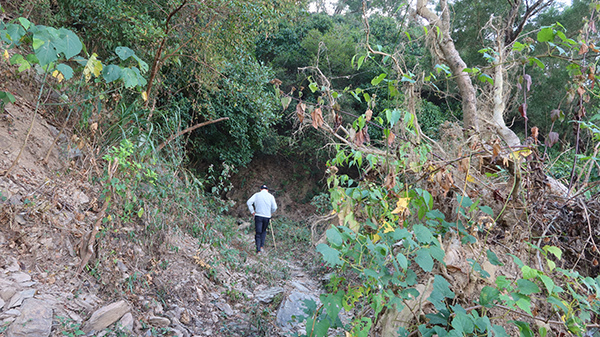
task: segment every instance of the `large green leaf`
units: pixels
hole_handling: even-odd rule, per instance
[[[400,266],[403,270],[406,270],[408,267],[408,261],[406,257],[406,256],[401,253],[398,253],[396,256],[396,260],[397,260]]]
[[[316,248],[317,252],[321,253],[323,256],[323,258],[329,265],[334,266],[340,265],[342,264],[342,260],[340,258],[340,252],[332,248],[325,244],[319,244]]]
[[[540,42],[551,42],[553,41],[555,36],[553,27],[545,27],[540,30],[537,35],[537,40]]]
[[[1,101],[5,104],[9,103],[13,103],[17,100],[15,98],[10,92],[0,91],[0,101]]]
[[[520,333],[520,337],[534,337],[534,334],[530,327],[528,323],[520,321],[510,321],[513,323],[519,328]]]
[[[337,228],[330,228],[326,233],[328,239],[330,243],[336,246],[341,246],[343,242],[342,236]]]
[[[467,314],[458,312],[454,318],[451,323],[452,327],[458,331],[461,335],[469,335],[473,333],[474,327],[474,323],[471,317]]]
[[[428,244],[432,242],[434,237],[429,229],[422,225],[414,225],[413,228],[417,241],[422,244]]]
[[[58,55],[54,44],[52,35],[48,29],[42,29],[46,27],[35,26],[39,29],[33,34],[33,45],[35,53],[38,59],[41,66],[44,66],[56,61],[58,59]]]
[[[119,79],[121,75],[121,67],[112,64],[107,66],[103,69],[102,75],[104,79],[107,83],[110,83]]]
[[[443,302],[445,298],[455,298],[455,293],[450,290],[450,283],[443,277],[439,275],[435,275],[434,280],[433,287],[433,291],[428,299],[434,306],[438,310],[445,310],[446,306]]]
[[[134,59],[137,61],[142,73],[144,73],[148,71],[148,64],[136,55],[133,55]]]
[[[126,60],[130,57],[134,56],[135,54],[135,52],[129,48],[128,47],[124,47],[120,46],[122,47],[117,47],[115,50],[116,53],[122,61]]]
[[[11,44],[18,45],[21,39],[26,33],[25,29],[21,25],[15,24],[5,24],[5,30],[0,31],[0,38],[8,44],[11,45]]]
[[[482,305],[489,308],[493,306],[493,302],[499,298],[499,296],[500,292],[495,288],[489,287],[490,286],[485,286],[482,290],[480,294],[480,305]]]
[[[503,266],[503,263],[502,263],[494,252],[488,249],[486,252],[487,257],[489,261],[492,265],[501,266]]]
[[[534,294],[535,293],[539,293],[540,291],[539,287],[533,282],[525,279],[521,279],[517,280],[517,288],[520,293],[526,295]]]
[[[433,268],[434,263],[430,253],[429,253],[428,249],[423,248],[423,249],[418,250],[415,258],[415,262],[426,272],[430,272]]]
[[[73,76],[73,70],[70,66],[61,63],[56,66],[56,69],[61,72],[65,80],[68,80],[72,78]]]
[[[126,88],[132,88],[139,85],[139,86],[143,86],[146,82],[139,72],[139,71],[140,70],[135,67],[131,68],[125,68],[121,69],[121,78],[124,82]]]
[[[60,37],[64,42],[64,49],[60,51],[64,54],[66,59],[68,60],[77,55],[82,51],[83,46],[79,38],[73,31],[63,28],[59,30]]]

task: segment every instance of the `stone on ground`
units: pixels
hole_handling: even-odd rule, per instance
[[[33,298],[28,298],[23,303],[20,310],[21,314],[10,326],[6,335],[8,337],[45,337],[49,336],[51,332],[53,311],[52,308],[43,301]]]
[[[83,325],[82,330],[87,333],[94,332],[98,332],[106,328],[117,321],[125,314],[130,311],[130,306],[124,301],[122,300],[106,306],[94,312],[88,321]]]

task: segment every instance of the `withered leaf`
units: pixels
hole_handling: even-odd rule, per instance
[[[539,131],[538,127],[532,127],[531,130],[531,134],[537,144],[538,139]]]
[[[522,117],[527,120],[528,119],[527,114],[527,105],[528,104],[524,103],[520,105],[518,109]]]
[[[559,119],[561,115],[561,111],[558,109],[553,109],[551,112],[551,121],[554,122]]]
[[[365,138],[363,130],[356,132],[354,139],[354,144],[358,146],[360,146],[365,143]]]
[[[371,120],[372,114],[373,113],[371,109],[367,109],[365,113],[365,118],[368,123]]]
[[[547,137],[545,142],[546,144],[546,146],[551,147],[559,141],[559,134],[556,132],[550,132]]]
[[[312,126],[316,129],[317,129],[323,125],[324,121],[322,115],[322,113],[321,108],[317,108],[311,113],[312,121]]]
[[[386,177],[384,183],[384,187],[389,190],[393,189],[396,184],[396,175],[390,172]]]
[[[394,133],[392,132],[390,132],[389,136],[387,138],[387,142],[388,146],[391,146],[393,144],[396,137]]]
[[[340,114],[334,113],[334,129],[337,131],[341,125],[342,123],[342,118]]]
[[[589,49],[587,45],[584,43],[583,42],[581,46],[578,54],[581,55],[587,53]]]
[[[467,172],[469,168],[470,163],[469,162],[469,158],[462,158],[458,163],[458,167],[459,171],[463,172]]]
[[[296,107],[296,112],[297,116],[301,123],[304,119],[304,114],[306,107],[307,106],[303,103],[298,103]]]
[[[493,144],[493,151],[492,162],[495,162],[499,155],[501,151],[501,147],[498,143],[494,143],[496,144]]]
[[[365,142],[370,143],[370,135],[368,133],[368,127],[366,124],[362,130],[360,130],[364,133],[365,141]]]
[[[286,110],[291,102],[292,98],[288,96],[285,96],[281,98],[281,103],[283,107],[283,110]]]
[[[579,88],[578,86],[577,93],[581,96],[583,96],[585,92],[585,89],[584,88],[580,86]]]
[[[527,91],[530,91],[531,86],[532,82],[532,79],[530,75],[528,74],[526,74],[523,76],[526,84]]]

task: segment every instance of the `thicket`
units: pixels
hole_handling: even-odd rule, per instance
[[[600,279],[581,274],[558,263],[568,255],[561,243],[566,233],[546,233],[536,211],[548,206],[539,198],[548,172],[563,180],[571,195],[563,209],[576,197],[586,203],[597,199],[599,127],[596,106],[597,92],[595,24],[599,7],[597,1],[575,1],[572,8],[585,8],[587,12],[553,9],[541,14],[526,26],[526,35],[511,47],[508,100],[524,145],[513,150],[485,130],[462,140],[462,135],[440,134],[442,123],[462,118],[450,67],[430,52],[432,27],[401,19],[404,11],[379,1],[383,12],[393,9],[393,15],[361,16],[362,4],[349,0],[345,15],[306,14],[291,3],[245,1],[209,2],[179,1],[149,1],[134,5],[120,1],[39,1],[10,2],[12,21],[0,25],[4,58],[19,72],[31,72],[42,78],[39,97],[48,88],[58,93],[56,118],[79,134],[80,149],[100,149],[104,160],[95,179],[103,180],[103,212],[116,224],[143,222],[148,236],[162,235],[171,222],[197,236],[206,234],[213,224],[204,216],[227,209],[227,202],[205,196],[202,190],[227,191],[230,172],[248,163],[258,150],[310,159],[330,141],[329,201],[340,222],[326,232],[327,241],[316,248],[335,272],[321,306],[309,303],[306,336],[325,336],[330,328],[342,328],[353,335],[366,336],[379,321],[418,299],[432,302],[433,311],[421,314],[415,306],[409,323],[392,331],[402,335],[507,335],[506,327],[512,325],[523,335],[545,335],[551,330],[583,335],[599,315]],[[457,44],[469,63],[468,71],[482,96],[492,88],[495,55],[483,23],[474,21],[504,12],[485,1],[456,1]],[[499,258],[488,241],[510,207],[522,210],[520,226],[529,234],[525,249],[535,260],[513,255],[510,260]],[[475,298],[464,298],[451,289],[448,266],[464,270],[477,291]],[[497,277],[490,283],[489,265],[497,267],[513,262],[519,273],[513,278]],[[450,265],[447,257],[460,249],[454,243],[471,250],[467,265]],[[596,247],[591,229],[581,256],[595,262],[598,255],[585,247]],[[445,141],[461,139],[441,158],[435,140]],[[209,174],[189,174],[188,168],[205,165]],[[1,91],[0,98],[5,104],[15,101],[10,91]],[[351,322],[342,322],[338,314],[343,309],[353,314]],[[475,3],[483,14],[463,13]],[[24,18],[36,6],[49,9]],[[504,318],[508,313],[522,317],[507,323]],[[288,144],[300,134],[313,136],[300,138],[300,143]],[[320,196],[313,201],[327,211]],[[484,165],[489,172],[476,173]],[[292,239],[303,240],[305,232]]]

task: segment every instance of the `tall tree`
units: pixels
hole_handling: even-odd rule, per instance
[[[467,66],[457,49],[452,38],[451,9],[447,0],[438,0],[439,15],[429,8],[427,0],[417,0],[416,13],[428,21],[429,25],[436,28],[430,30],[433,48],[440,51],[443,56],[442,62],[446,63],[450,68],[454,76],[461,98],[463,110],[463,120],[466,128],[471,128],[482,132],[484,121],[489,120],[498,135],[502,137],[510,147],[520,145],[520,141],[514,132],[507,127],[504,121],[504,114],[506,109],[507,91],[504,85],[506,70],[503,65],[507,58],[507,51],[518,38],[529,19],[552,4],[554,0],[507,0],[508,10],[503,18],[494,21],[493,16],[488,22],[493,28],[495,46],[493,48],[495,52],[493,84],[492,88],[493,108],[491,114],[478,107],[476,90],[469,75],[465,70]]]

